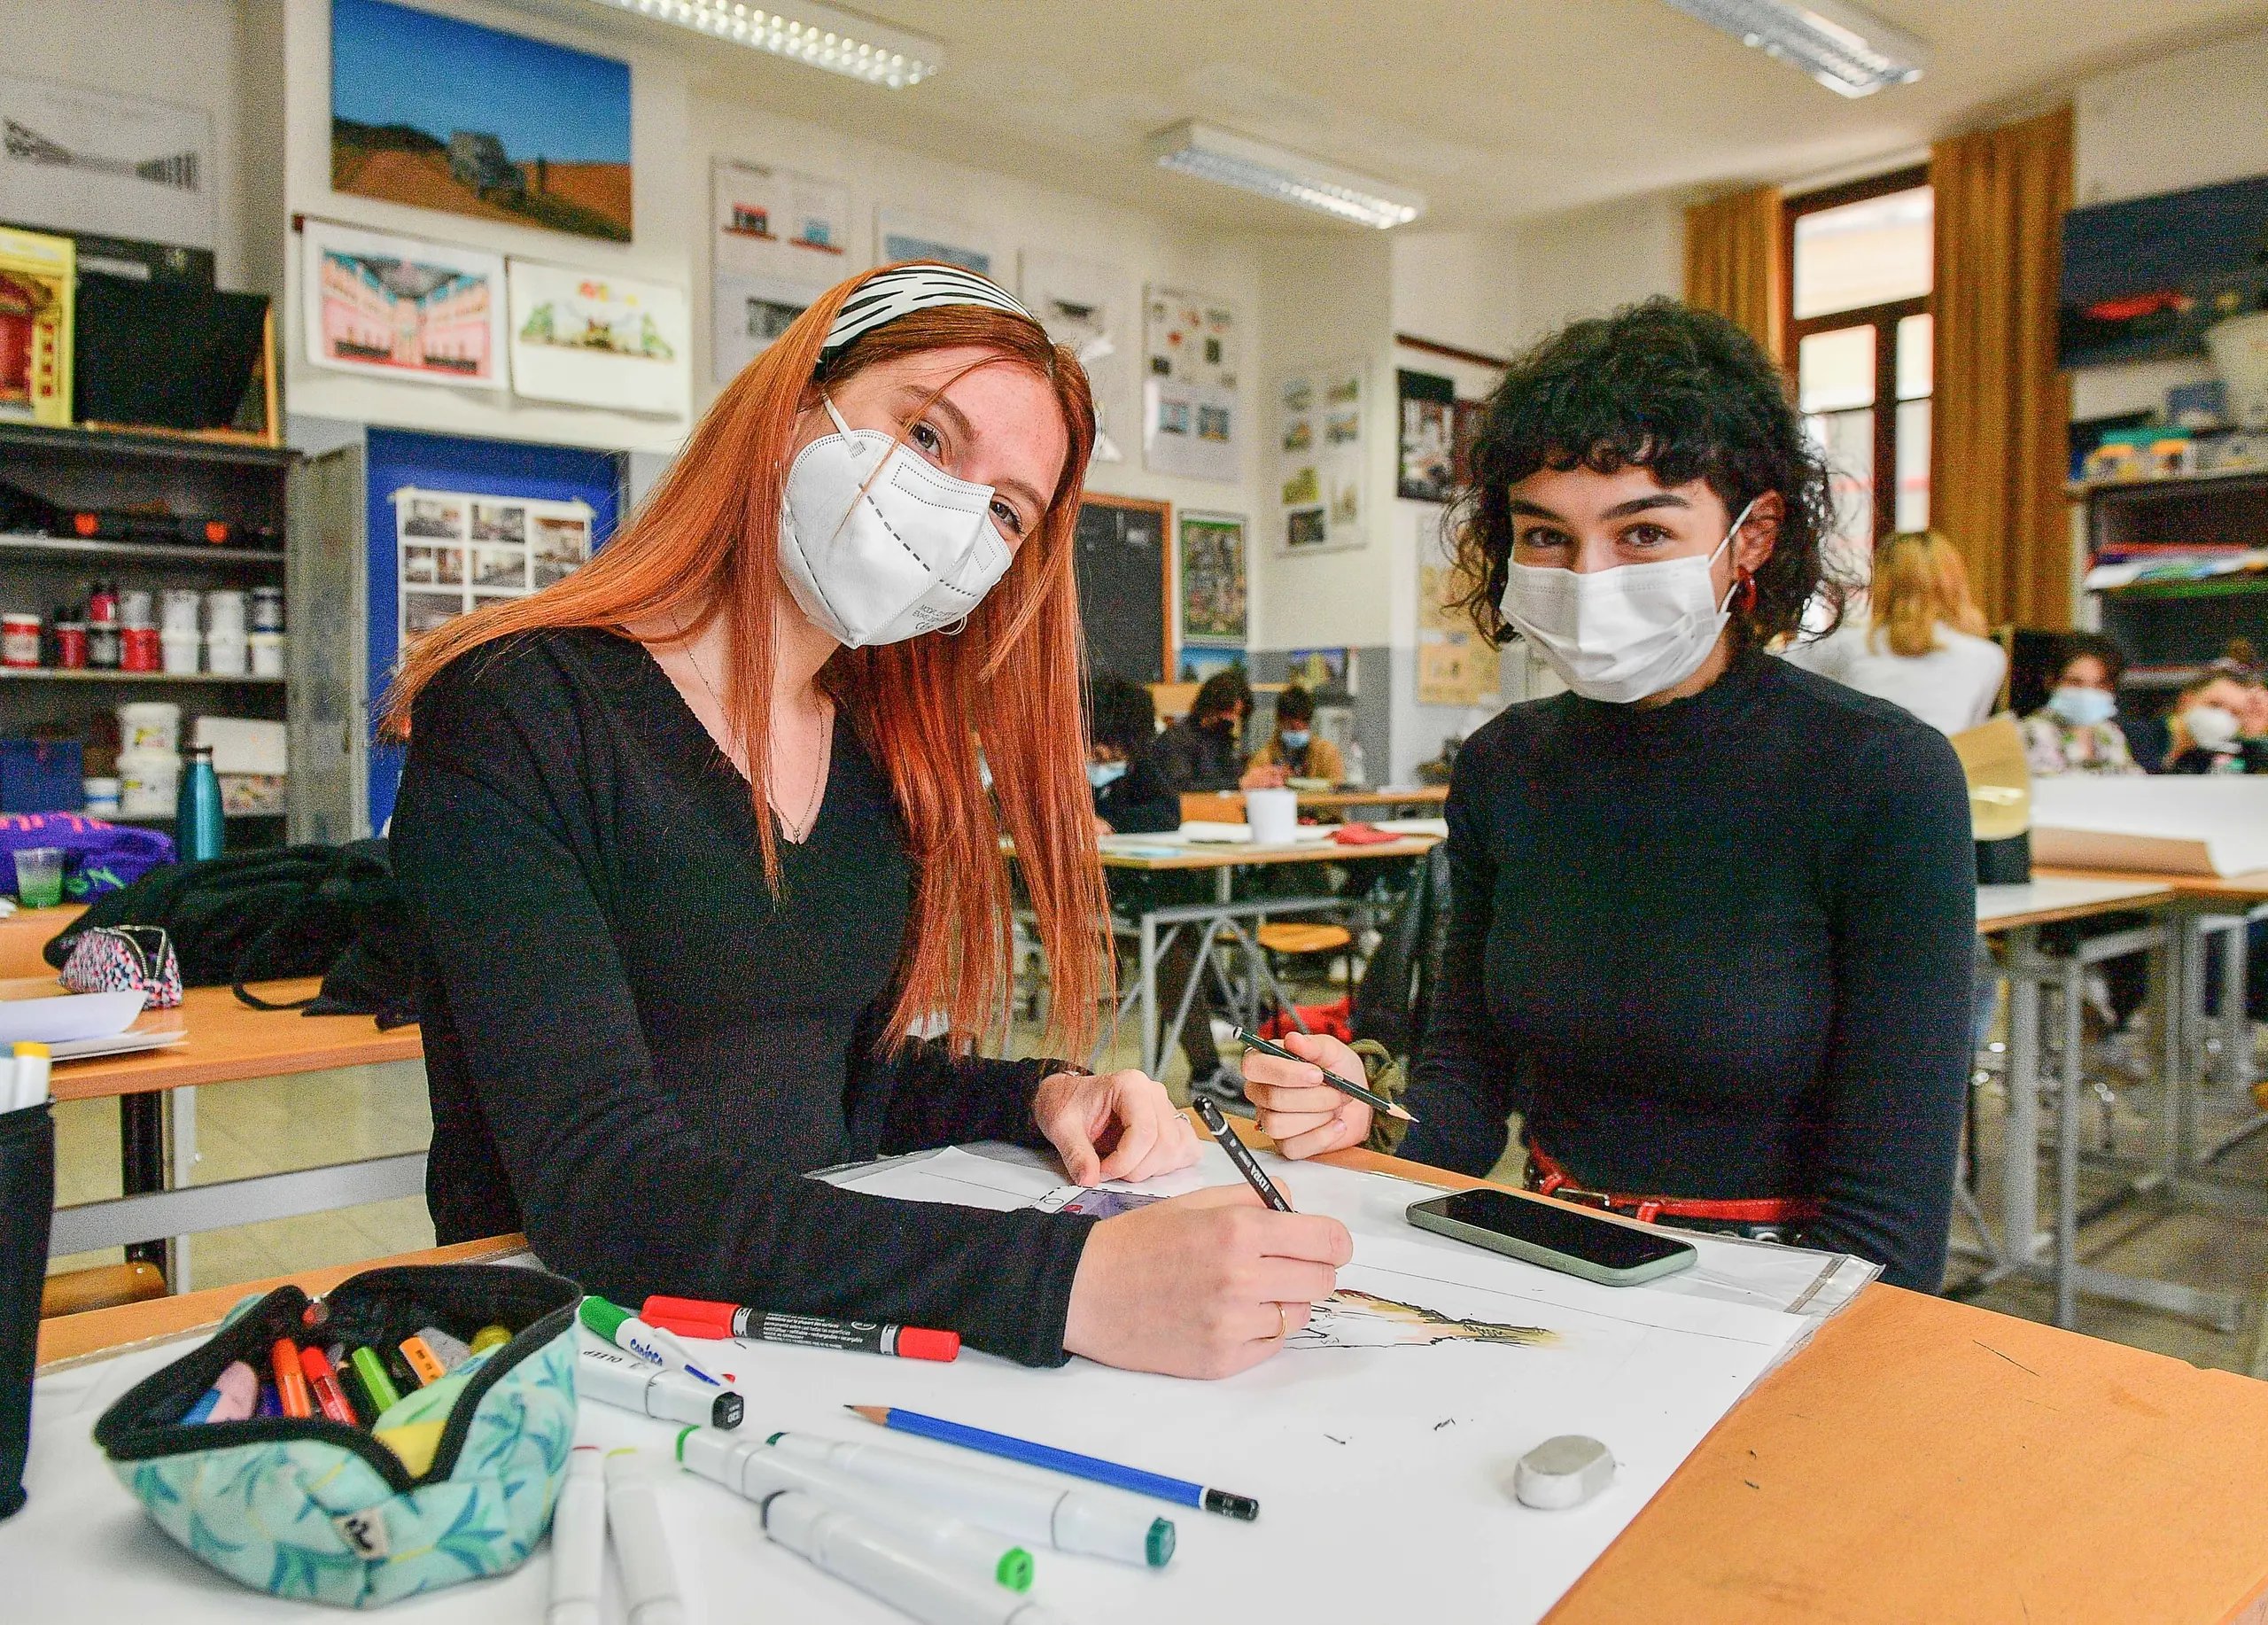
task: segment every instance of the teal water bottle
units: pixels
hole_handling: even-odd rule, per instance
[[[177,797],[175,836],[180,861],[191,862],[218,858],[223,852],[225,834],[221,791],[214,764],[214,750],[211,745],[193,746],[189,762],[181,777]]]

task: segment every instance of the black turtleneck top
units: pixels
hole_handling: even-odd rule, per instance
[[[1799,1239],[1880,1262],[1891,1283],[1933,1292],[1940,1286],[1966,1076],[1975,926],[1973,851],[1964,776],[1946,738],[1904,711],[1768,657],[1750,654],[1697,696],[1647,710],[1567,695],[1510,708],[1459,750],[1447,809],[1453,898],[1447,954],[1409,1105],[1419,1118],[1402,1154],[1458,1170],[1483,1174],[1506,1149],[1508,1114],[1523,1112],[1526,1136],[1588,1188],[1687,1197],[1816,1196],[1824,1210]]]

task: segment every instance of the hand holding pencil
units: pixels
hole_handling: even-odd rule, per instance
[[[1296,1160],[1361,1145],[1368,1136],[1375,1116],[1372,1105],[1326,1083],[1325,1072],[1352,1081],[1365,1076],[1360,1057],[1342,1041],[1326,1036],[1293,1033],[1285,1035],[1274,1047],[1291,1052],[1290,1059],[1249,1047],[1242,1063],[1247,1095],[1257,1109],[1259,1126],[1274,1142],[1280,1155]],[[1395,1108],[1394,1115],[1406,1118],[1409,1115]]]

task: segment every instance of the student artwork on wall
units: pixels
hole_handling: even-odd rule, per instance
[[[1289,650],[1286,656],[1286,680],[1305,687],[1311,694],[1327,691],[1354,695],[1354,667],[1348,648],[1338,648]]]
[[[1357,359],[1292,374],[1280,381],[1276,395],[1278,495],[1283,518],[1278,544],[1283,552],[1303,553],[1362,547],[1367,539],[1363,481],[1366,363]]]
[[[216,225],[214,140],[211,115],[200,108],[0,73],[0,120],[4,120],[5,141],[0,144],[0,219],[65,232],[147,240],[208,251],[214,247]]]
[[[1184,511],[1179,516],[1178,568],[1181,637],[1184,641],[1243,645],[1247,636],[1246,521],[1242,516]]]
[[[1478,634],[1469,620],[1450,604],[1459,590],[1455,571],[1448,565],[1421,564],[1418,600],[1417,698],[1419,704],[1471,708],[1496,703],[1501,686],[1501,656],[1497,648]]]
[[[399,643],[400,647],[458,615],[499,600],[521,597],[558,580],[588,560],[592,548],[593,510],[584,502],[514,498],[404,486],[392,493],[398,545]]]
[[[1014,271],[1006,253],[990,233],[964,224],[882,206],[876,212],[877,264],[913,260],[937,260],[961,267],[1007,287]]]
[[[633,237],[630,71],[625,63],[380,0],[331,0],[331,186],[337,191],[617,242]]]
[[[1399,369],[1396,375],[1400,424],[1398,495],[1404,500],[1446,502],[1453,489],[1456,422],[1455,385],[1449,377]]]
[[[69,238],[0,228],[0,420],[64,425],[72,419],[74,275],[74,245]]]
[[[689,324],[685,294],[677,288],[606,273],[557,267],[513,258],[509,262],[512,385],[517,393],[532,399],[680,417],[689,412]]]
[[[847,276],[854,262],[850,253],[851,218],[849,189],[842,183],[733,159],[717,158],[711,164],[711,372],[714,382],[725,384],[790,325],[825,289]]]
[[[1146,466],[1154,472],[1232,482],[1237,478],[1240,440],[1239,391],[1241,334],[1234,304],[1192,291],[1153,287],[1146,290],[1142,432]]]
[[[1122,279],[1107,265],[1027,247],[1021,253],[1020,298],[1058,344],[1073,350],[1087,374],[1096,408],[1097,431],[1091,463],[1122,463],[1125,455],[1113,428],[1122,427],[1131,392],[1133,340],[1130,332],[1130,302]]]
[[[502,389],[506,383],[505,274],[502,256],[309,220],[304,225],[302,302],[307,359],[314,366],[469,388]]]

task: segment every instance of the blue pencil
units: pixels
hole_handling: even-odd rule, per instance
[[[866,1419],[883,1427],[1089,1480],[1247,1521],[1255,1520],[1260,1507],[1256,1499],[1017,1438],[893,1407],[856,1405],[847,1407]]]

